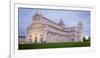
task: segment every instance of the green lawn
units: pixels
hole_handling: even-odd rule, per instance
[[[86,42],[70,42],[58,43],[44,43],[38,44],[40,43],[36,44],[19,44],[18,48],[20,49],[18,50],[29,49],[38,49],[51,48],[57,48],[70,47],[85,47],[90,46],[90,42],[88,41]]]

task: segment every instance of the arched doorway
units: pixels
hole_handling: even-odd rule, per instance
[[[31,44],[32,42],[32,36],[30,34],[30,39],[29,40]]]
[[[37,37],[35,37],[35,43],[37,43]]]
[[[41,44],[43,42],[43,38],[41,38]]]

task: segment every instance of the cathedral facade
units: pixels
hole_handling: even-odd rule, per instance
[[[33,20],[31,24],[27,29],[26,39],[25,37],[26,44],[27,43],[53,43],[68,42],[79,42],[83,41],[83,25],[81,21],[78,22],[76,26],[70,27],[65,27],[65,25],[63,21],[61,19],[59,23],[56,23],[50,20],[49,19],[44,17],[43,15],[42,17],[42,14],[37,13],[33,16],[32,20]]]

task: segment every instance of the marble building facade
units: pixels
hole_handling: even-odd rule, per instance
[[[56,23],[43,16],[42,14],[37,13],[33,16],[32,20],[33,20],[31,24],[30,25],[29,27],[28,25],[26,37],[25,39],[26,43],[52,43],[67,42],[79,42],[83,41],[83,23],[80,21],[78,22],[76,26],[70,27],[65,27],[65,26],[64,22],[60,19],[59,23]]]

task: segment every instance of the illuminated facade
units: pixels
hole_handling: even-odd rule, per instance
[[[81,21],[79,22],[78,23],[76,26],[72,27],[65,27],[65,25],[61,19],[60,18],[60,22],[58,23],[56,23],[46,18],[40,14],[38,13],[36,13],[33,17],[32,21],[33,20],[32,24],[27,28],[26,40],[25,38],[26,43],[50,43],[65,42],[78,42],[83,41],[83,31],[82,28],[83,30],[83,25]]]

